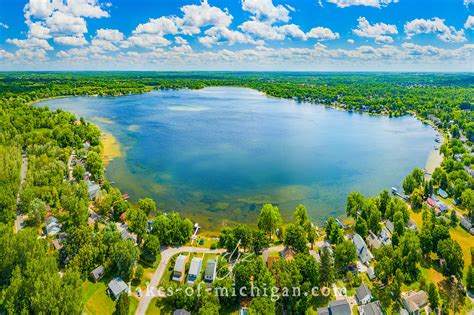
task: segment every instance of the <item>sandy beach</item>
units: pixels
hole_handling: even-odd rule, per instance
[[[120,145],[115,137],[111,134],[107,133],[103,133],[101,140],[103,147],[103,153],[102,158],[104,166],[107,166],[111,159],[122,157],[124,156],[122,151]]]

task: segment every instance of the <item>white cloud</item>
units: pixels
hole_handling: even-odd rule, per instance
[[[183,34],[191,35],[200,33],[200,28],[207,26],[219,26],[226,27],[230,25],[233,17],[226,11],[224,11],[217,7],[211,6],[208,4],[207,0],[203,0],[199,5],[187,5],[180,8],[183,13],[183,17],[176,19],[176,21]]]
[[[284,22],[288,22],[290,19],[289,14],[289,10],[283,6],[279,5],[275,6],[272,2],[272,0],[242,0],[242,9],[253,14],[257,20],[263,20],[271,22],[275,22],[279,21]],[[291,7],[288,8],[291,10]]]
[[[467,29],[474,29],[474,16],[469,15],[465,23],[464,24],[464,28]]]
[[[277,32],[278,32],[284,36],[303,40],[306,40],[306,35],[297,25],[293,24],[287,24],[277,27]]]
[[[453,26],[448,26],[443,22],[446,20],[435,17],[431,20],[423,19],[415,19],[405,24],[404,27],[405,32],[408,38],[418,34],[436,34],[439,39],[445,42],[464,42],[467,40],[464,34],[464,30],[457,31]]]
[[[210,47],[215,44],[219,44],[220,43],[225,42],[231,45],[236,43],[249,44],[262,44],[262,41],[255,41],[252,37],[247,34],[244,34],[238,31],[231,30],[226,27],[215,26],[205,31],[205,37],[199,38],[199,42],[205,46]]]
[[[249,33],[260,38],[271,40],[281,40],[286,39],[284,35],[278,32],[278,29],[272,26],[271,24],[259,21],[247,21],[241,24],[239,27],[243,32]]]
[[[185,39],[179,36],[176,36],[175,39],[175,43],[181,45],[187,45],[188,43],[189,42]]]
[[[162,36],[158,34],[137,34],[130,37],[126,41],[122,43],[121,47],[128,48],[134,46],[142,47],[143,48],[154,49],[158,47],[167,46],[171,44],[171,42]]]
[[[353,33],[360,37],[374,38],[377,43],[389,43],[393,42],[393,38],[390,35],[398,34],[398,31],[395,25],[388,24],[382,23],[375,23],[371,25],[368,20],[364,17],[358,17],[358,24],[357,28],[353,30]]]
[[[98,18],[109,17],[109,13],[101,8],[97,0],[68,0],[67,5],[63,6],[62,11],[66,13],[69,13],[74,16],[78,16],[93,18]]]
[[[340,8],[344,8],[352,6],[366,6],[380,8],[388,5],[391,3],[398,3],[398,0],[327,0],[327,2],[335,4]]]
[[[53,50],[53,47],[49,44],[47,40],[43,39],[33,38],[29,38],[27,39],[7,39],[6,42],[14,45],[20,48],[40,48],[46,50]]]
[[[45,39],[51,38],[50,30],[49,28],[42,25],[42,23],[38,22],[34,22],[29,25],[29,29],[28,36],[31,37]]]
[[[29,1],[24,8],[25,15],[29,21],[30,17],[35,17],[39,19],[45,19],[51,15],[54,11],[58,11],[78,17],[98,18],[109,17],[109,13],[101,8],[97,0],[66,0],[68,1],[60,0],[29,0]]]
[[[351,44],[354,44],[356,42],[352,39],[348,39],[347,42]]]
[[[161,17],[154,19],[150,19],[149,22],[143,24],[139,24],[133,32],[136,33],[144,33],[159,34],[163,35],[168,34],[174,34],[178,33],[178,26],[175,17]]]
[[[2,49],[0,49],[0,59],[13,59],[14,57],[15,56],[11,53]]]
[[[1,22],[0,22],[0,27],[7,29],[10,27],[6,24]]]
[[[331,40],[340,38],[339,33],[335,32],[328,28],[322,27],[315,27],[310,30],[306,35],[307,38],[312,38],[316,39],[320,41]]]
[[[118,30],[114,29],[98,29],[96,32],[96,38],[99,39],[112,42],[119,42],[123,40],[124,36],[124,34]]]
[[[467,7],[472,4],[474,4],[474,0],[464,0],[464,5]]]
[[[73,46],[83,46],[88,44],[87,40],[82,36],[59,36],[54,38],[54,42],[62,45]]]
[[[87,33],[87,29],[85,20],[83,18],[72,15],[68,13],[64,13],[60,11],[55,11],[51,16],[46,19],[46,24],[50,29],[51,32],[63,34],[82,34]]]
[[[28,60],[32,61],[45,60],[47,57],[47,53],[45,49],[20,49],[15,52],[15,60]]]

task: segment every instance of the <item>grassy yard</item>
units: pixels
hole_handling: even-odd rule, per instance
[[[470,248],[474,246],[474,236],[470,235],[467,231],[463,230],[460,226],[455,227],[457,228],[451,229],[450,230],[450,234],[452,239],[458,242],[461,247],[463,252],[464,262],[464,272],[466,272],[468,268],[468,267],[471,263],[471,257]]]
[[[85,281],[83,285],[84,290],[85,294],[84,296],[85,300],[85,305],[84,309],[86,314],[112,314],[115,309],[115,303],[108,295],[106,291],[107,289],[107,285],[105,281],[101,281],[97,283],[93,283],[89,281]]]

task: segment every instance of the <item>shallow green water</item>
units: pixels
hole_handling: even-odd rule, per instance
[[[107,177],[135,200],[141,197],[152,196],[162,210],[176,210],[186,214],[207,228],[218,228],[229,222],[254,222],[262,203],[271,202],[279,206],[287,218],[298,203],[305,204],[314,220],[321,222],[330,215],[343,215],[346,197],[351,190],[357,190],[367,195],[374,195],[383,189],[398,186],[414,166],[423,167],[434,146],[435,130],[412,117],[390,118],[365,115],[326,108],[318,105],[300,104],[293,101],[267,97],[256,91],[240,88],[207,88],[202,90],[155,91],[147,94],[117,97],[78,97],[45,101],[39,104],[53,109],[62,108],[97,123],[102,129],[115,135],[126,153],[124,158],[116,159],[108,166]]]

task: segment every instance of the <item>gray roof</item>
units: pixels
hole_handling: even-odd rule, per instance
[[[391,234],[393,234],[394,228],[394,227],[393,223],[389,220],[388,219],[385,223],[385,225],[388,230]]]
[[[428,298],[426,292],[422,291],[417,291],[419,292],[411,292],[406,295],[403,297],[403,301],[405,306],[408,310],[411,313],[415,312],[421,308],[427,305],[428,301]]]
[[[190,315],[191,313],[183,309],[178,309],[174,311],[173,314],[174,315]]]
[[[369,245],[373,248],[378,249],[380,248],[382,244],[380,240],[371,232],[370,233],[368,237],[367,236],[367,241]]]
[[[329,309],[330,308],[324,307],[320,307],[322,308],[317,308],[317,311],[318,315],[328,315],[330,314]]]
[[[103,265],[100,265],[91,272],[95,280],[99,280],[104,274],[105,273],[105,269],[104,269]]]
[[[376,278],[375,271],[374,273],[374,268],[370,267],[367,269],[367,273],[370,280],[372,280]]]
[[[194,257],[191,262],[189,270],[189,275],[198,275],[201,269],[202,263],[202,258]]]
[[[174,272],[182,272],[185,268],[186,262],[188,257],[180,254],[177,258],[176,261],[174,268]]]
[[[364,315],[381,315],[383,314],[380,306],[378,302],[373,302],[367,304],[363,306]]]
[[[370,261],[370,257],[368,249],[366,244],[363,239],[360,235],[356,233],[353,237],[353,242],[356,248],[356,251],[360,260],[364,263],[368,262]]]
[[[340,300],[334,301],[329,302],[329,307],[332,315],[350,315],[352,314],[350,305],[346,298]]]
[[[213,281],[215,276],[217,264],[217,262],[215,259],[211,259],[207,261],[206,266],[204,279],[209,281]]]
[[[363,284],[357,288],[356,291],[356,296],[359,301],[360,301],[366,297],[366,296],[371,295],[371,291],[370,290],[366,285]]]
[[[123,292],[127,292],[129,289],[126,283],[120,278],[114,278],[109,282],[108,287],[112,295],[116,298],[120,296]]]
[[[461,226],[467,230],[471,229],[472,225],[470,221],[470,220],[466,219],[468,218],[463,217],[460,221]]]

